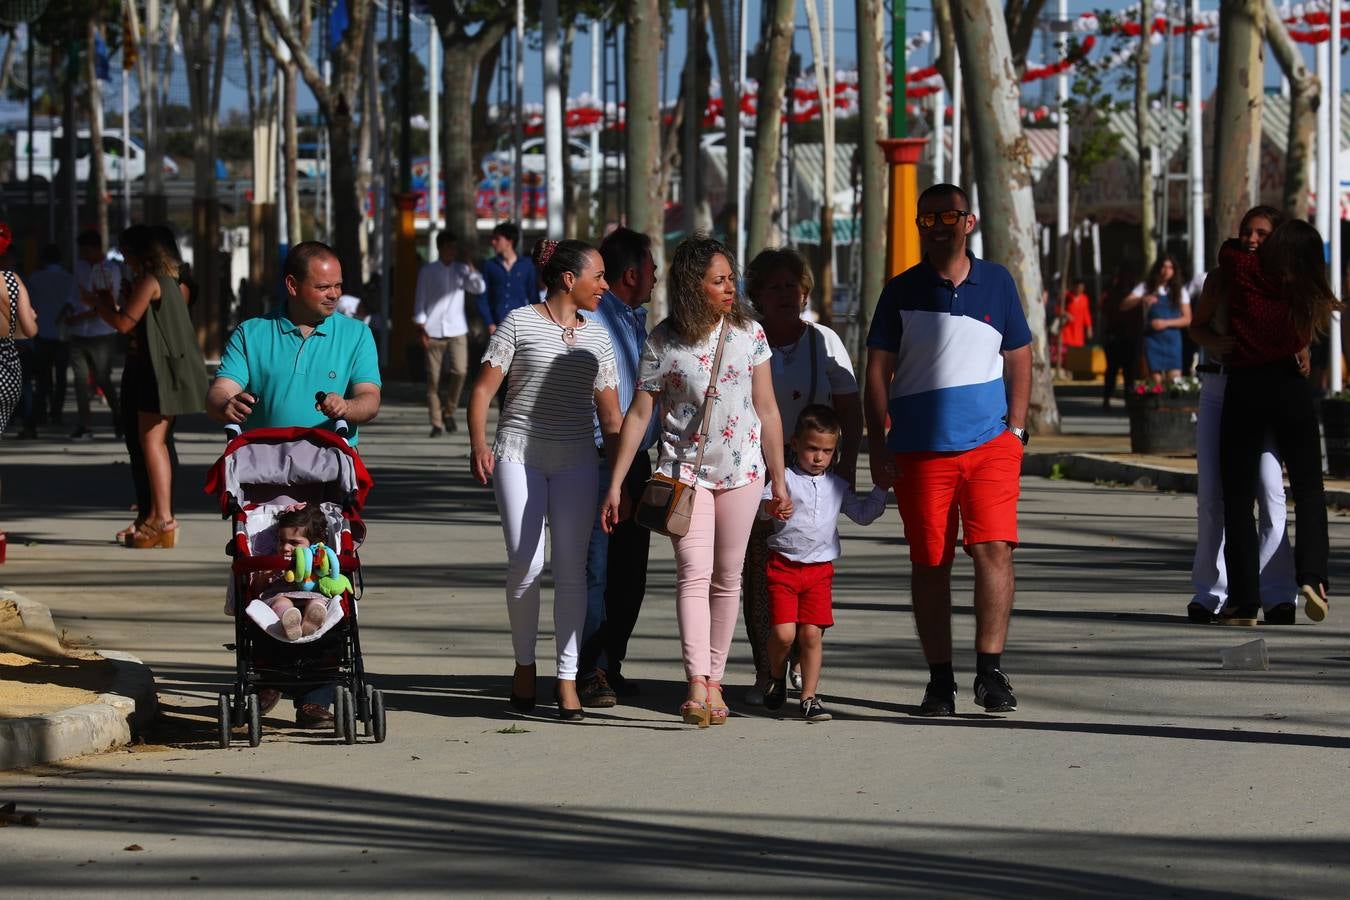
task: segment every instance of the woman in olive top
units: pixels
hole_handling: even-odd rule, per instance
[[[130,338],[121,389],[121,414],[137,497],[138,515],[125,537],[127,545],[139,549],[175,546],[178,526],[172,510],[172,479],[177,460],[172,448],[172,430],[175,416],[203,411],[207,382],[205,366],[179,285],[175,248],[165,245],[165,239],[146,226],[133,226],[122,233],[119,241],[124,258],[134,273],[129,295],[119,310],[110,295],[99,297],[98,313],[103,320]]]

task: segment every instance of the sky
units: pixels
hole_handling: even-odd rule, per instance
[[[841,0],[818,0],[822,6],[834,1],[837,63],[840,68],[852,68],[855,60],[854,3]],[[667,100],[678,90],[680,70],[687,49],[687,24],[685,12],[677,9],[666,55]],[[575,97],[591,89],[589,32],[585,27],[578,29],[572,53],[571,94]],[[222,92],[222,112],[246,109],[242,62],[232,58],[226,68],[227,81]],[[537,49],[530,49],[528,36],[525,64],[526,103],[542,103],[542,53]],[[931,3],[912,3],[907,6],[907,32],[912,36],[932,28]],[[1067,0],[1067,13],[1072,18],[1099,8],[1119,10],[1131,5],[1127,0]],[[795,49],[809,67],[812,56],[803,0],[798,1]],[[1203,45],[1206,94],[1212,89],[1217,59],[1217,43],[1206,40]],[[416,55],[426,63],[429,31],[425,23],[415,23],[412,39]],[[746,0],[750,41],[756,40],[762,0]],[[0,120],[15,123],[24,117],[23,103],[0,103]],[[105,94],[110,116],[120,112],[120,86],[115,80]],[[1042,102],[1041,90],[1051,91],[1053,82],[1047,78],[1043,88],[1032,85],[1023,93],[1029,105]],[[173,102],[187,103],[187,93],[180,69],[170,96]],[[1037,42],[1033,44],[1028,60],[1034,65],[1053,56],[1053,46],[1044,51]],[[933,50],[931,43],[910,56],[910,66],[929,64]],[[1279,85],[1279,72],[1271,54],[1267,54],[1266,84]],[[302,82],[299,103],[302,111],[315,109],[312,97]],[[1155,53],[1153,84],[1161,81],[1161,53]],[[1202,0],[1201,9],[1217,9],[1218,0]],[[1054,15],[1057,8],[1056,0],[1049,0],[1044,15]],[[137,104],[134,78],[131,85],[132,105]],[[122,73],[115,57],[113,66],[115,78]],[[886,18],[888,41],[891,22]],[[1311,65],[1311,53],[1304,50]]]

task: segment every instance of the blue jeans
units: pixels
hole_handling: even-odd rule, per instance
[[[582,646],[593,637],[606,620],[605,596],[607,580],[609,537],[601,525],[600,509],[610,484],[610,468],[607,461],[603,458],[598,461],[599,469],[597,510],[588,547],[586,567],[587,605],[585,621],[582,632]],[[608,661],[602,651],[596,662],[597,668],[607,668]],[[592,672],[579,672],[580,677],[587,677]]]

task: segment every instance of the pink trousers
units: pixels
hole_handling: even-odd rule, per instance
[[[705,676],[720,682],[724,677],[728,653],[738,615],[743,564],[751,527],[760,504],[763,482],[756,481],[738,488],[716,491],[700,487],[696,492],[690,527],[686,536],[673,539],[677,570],[677,615],[686,677]]]

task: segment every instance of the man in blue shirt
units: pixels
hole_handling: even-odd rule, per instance
[[[1016,699],[1000,665],[1014,596],[1013,550],[1018,542],[1016,514],[1032,369],[1031,336],[1013,278],[1004,267],[975,258],[967,249],[967,238],[977,224],[963,189],[942,183],[923,191],[916,207],[923,261],[889,281],[880,297],[868,337],[866,412],[874,484],[894,484],[912,564],[912,598],[917,630],[931,676],[918,714],[926,716],[954,715],[956,686],[952,663],[950,576],[959,521],[975,570],[976,661],[975,700],[989,712],[1015,711]],[[884,435],[887,416],[892,427],[888,438]]]
[[[616,692],[631,696],[637,688],[622,675],[621,668],[645,593],[650,532],[628,517],[606,535],[597,518],[589,546],[587,565],[588,606],[579,665],[578,692],[584,707],[612,707],[618,701]],[[647,336],[645,303],[649,301],[656,277],[649,236],[621,227],[607,236],[599,247],[609,287],[595,315],[610,334],[619,371],[619,398],[622,411],[626,413],[635,395],[640,358]],[[661,416],[654,414],[625,481],[625,495],[635,502],[652,471],[648,451],[655,444]],[[597,422],[595,443],[600,454],[600,497],[608,491],[610,467],[605,457]]]
[[[350,444],[358,443],[357,427],[375,418],[381,404],[381,384],[375,345],[369,329],[361,321],[334,314],[343,291],[341,265],[332,247],[311,240],[291,247],[284,264],[287,304],[281,311],[242,322],[230,337],[206,399],[207,413],[218,421],[249,427],[317,427],[330,420],[345,419],[352,427]],[[332,687],[319,688],[296,700],[298,726],[310,728],[332,728]],[[279,691],[259,691],[260,706],[265,714],[279,701]],[[315,400],[319,391],[325,393],[321,402]]]
[[[516,249],[521,232],[513,222],[498,224],[492,231],[491,245],[496,255],[484,263],[482,275],[486,283],[486,291],[476,296],[476,306],[490,336],[512,310],[539,301],[539,289],[535,268],[531,259],[518,256]]]

